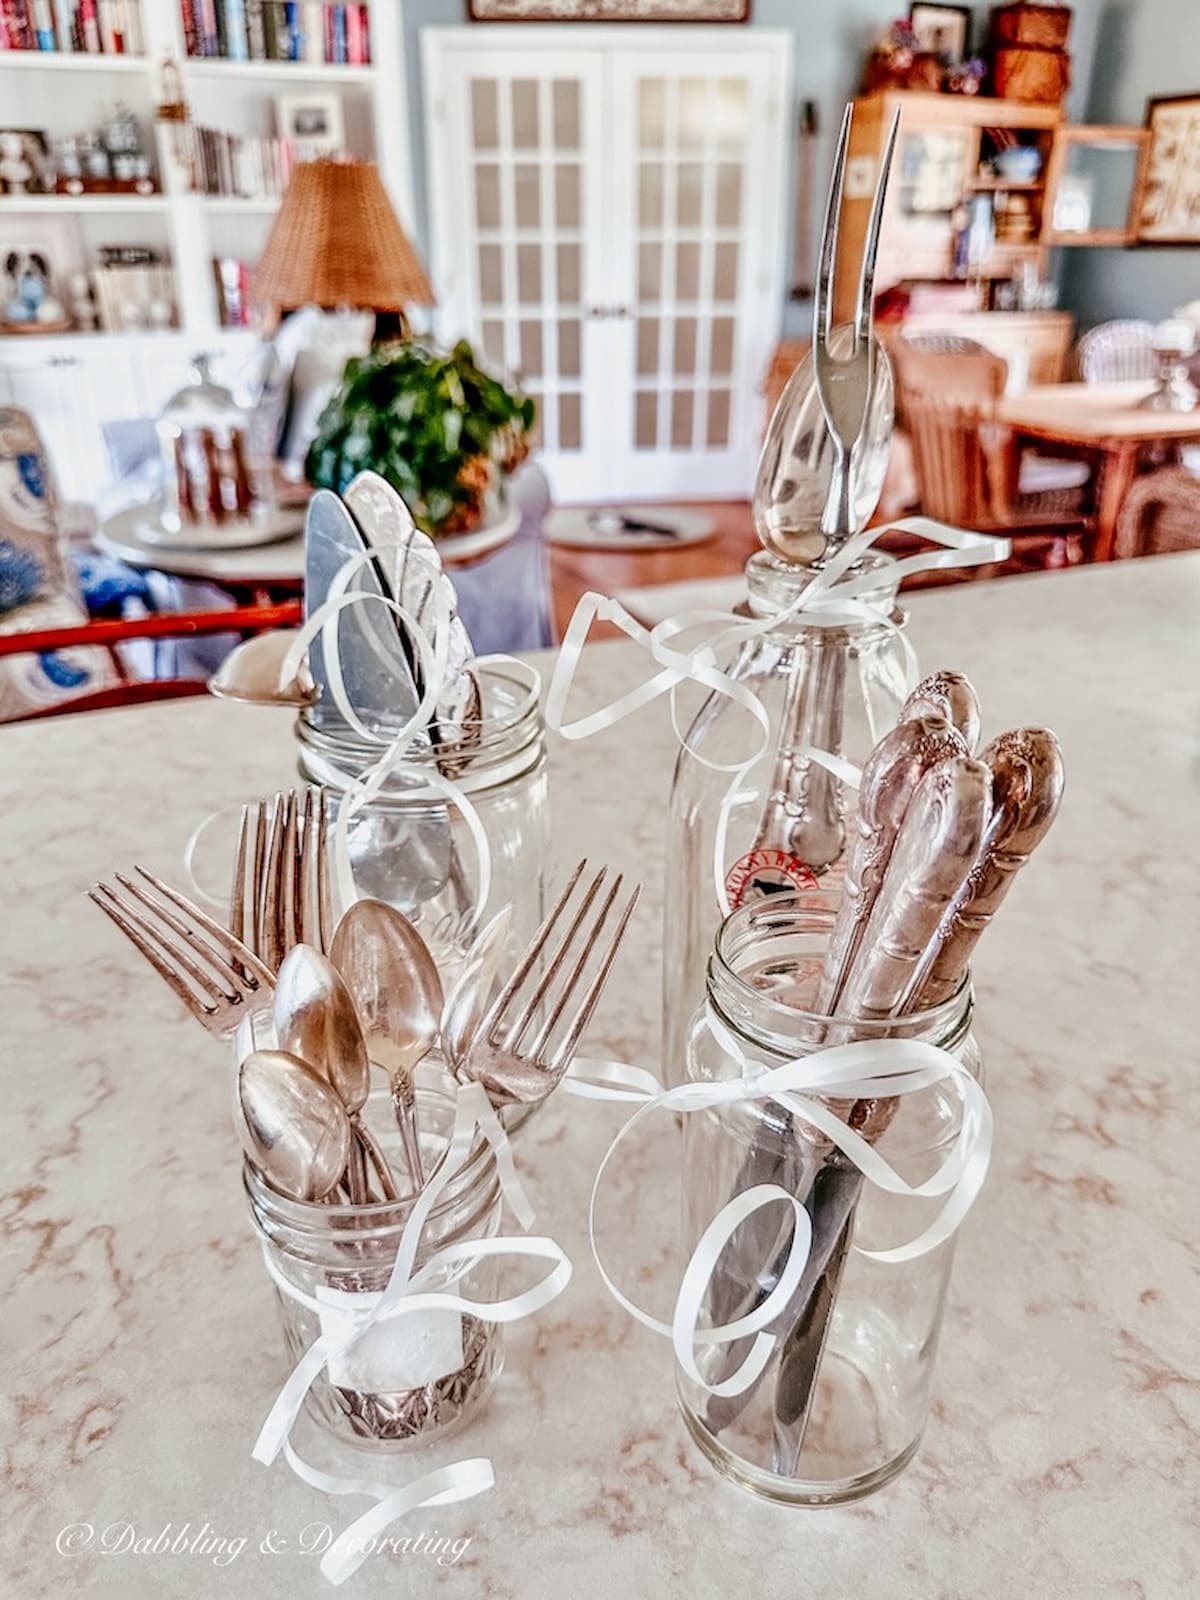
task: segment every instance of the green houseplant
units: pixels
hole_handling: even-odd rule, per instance
[[[471,345],[460,340],[448,354],[410,342],[384,344],[348,362],[340,387],[322,414],[305,466],[310,483],[341,492],[359,471],[371,469],[389,481],[406,502],[417,524],[433,537],[468,531],[485,521],[488,494],[500,477],[511,473],[528,452],[528,436],[536,416],[533,400],[478,367]]]

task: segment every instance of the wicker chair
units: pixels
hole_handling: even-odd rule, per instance
[[[1122,381],[1153,380],[1158,376],[1160,365],[1153,348],[1155,332],[1154,325],[1147,321],[1127,319],[1110,321],[1091,330],[1079,340],[1076,356],[1080,377],[1087,385]]]
[[[1135,481],[1123,503],[1117,525],[1114,553],[1116,559],[1200,549],[1200,479],[1185,468],[1172,466],[1144,474]]]
[[[1004,392],[1008,368],[1003,359],[970,340],[937,334],[899,341],[894,351],[901,410],[912,440],[923,509],[931,515],[979,530],[1046,530],[1074,524],[1076,533],[1083,531],[1091,467],[1084,461],[1054,458],[1020,450],[1008,430],[994,420],[995,402]],[[1053,533],[1062,555],[1062,534]]]

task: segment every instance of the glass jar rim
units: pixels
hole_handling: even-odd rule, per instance
[[[817,1031],[832,1023],[851,1031],[859,1039],[894,1037],[901,1025],[906,1036],[921,1036],[940,1041],[965,1032],[969,1026],[972,1006],[971,974],[969,968],[955,992],[937,1005],[905,1014],[900,1018],[863,1018],[836,1012],[832,1015],[785,1004],[747,982],[736,962],[735,941],[752,934],[755,919],[778,919],[768,932],[831,934],[836,918],[836,912],[806,903],[806,891],[798,890],[751,902],[732,911],[719,926],[708,965],[710,994],[714,981],[729,988],[734,1001],[763,1019],[763,1031],[784,1039],[807,1028]],[[713,1001],[724,1015],[718,996]],[[767,928],[758,937],[768,937]]]
[[[423,1190],[419,1189],[392,1200],[382,1200],[363,1205],[340,1204],[297,1200],[280,1193],[247,1158],[243,1163],[243,1185],[257,1224],[260,1215],[271,1223],[316,1239],[342,1229],[365,1241],[382,1233],[391,1234],[405,1226]],[[477,1132],[466,1161],[458,1168],[430,1212],[428,1222],[435,1223],[454,1213],[482,1190],[499,1189],[499,1170],[495,1152],[489,1142]],[[440,1090],[432,1092],[450,1104],[450,1097]],[[431,1091],[418,1089],[418,1095],[428,1095]],[[427,1175],[427,1183],[437,1169]]]
[[[471,664],[481,683],[499,691],[500,707],[484,708],[485,714],[478,719],[462,719],[463,729],[479,729],[479,740],[471,749],[471,766],[476,769],[477,778],[486,782],[488,760],[506,762],[540,740],[543,730],[540,712],[542,680],[539,669],[514,656],[501,654],[476,657]],[[364,769],[375,762],[392,741],[382,734],[377,742],[367,742],[350,727],[324,728],[315,724],[307,707],[298,714],[295,726],[300,747],[349,775],[351,768]],[[432,745],[426,749],[410,749],[404,756],[406,766],[437,768],[440,750]],[[474,786],[460,777],[459,782],[468,788]]]
[[[802,611],[780,620],[780,627],[800,631],[810,627],[841,630],[860,641],[880,633],[889,633],[907,626],[908,614],[897,602],[898,580],[889,577],[889,571],[896,563],[895,557],[871,547],[850,570],[849,576],[861,576],[870,571],[877,571],[880,578],[879,590],[855,597],[856,601],[873,607],[880,615],[853,620],[842,616],[824,623],[815,615],[805,615]],[[780,559],[766,549],[751,554],[744,565],[748,594],[745,604],[746,614],[758,618],[769,618],[773,613],[769,591],[772,584],[791,591],[790,601],[799,596],[818,575],[820,567],[797,567]]]

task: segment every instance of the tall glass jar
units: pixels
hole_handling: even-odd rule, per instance
[[[917,1449],[927,1417],[935,1358],[954,1246],[953,1237],[903,1264],[876,1261],[861,1252],[893,1248],[919,1236],[944,1200],[893,1195],[863,1182],[855,1168],[798,1114],[762,1099],[695,1111],[684,1118],[683,1254],[689,1258],[705,1228],[732,1197],[761,1183],[777,1183],[804,1202],[814,1229],[809,1265],[788,1305],[767,1330],[779,1338],[763,1376],[743,1395],[718,1398],[680,1373],[677,1390],[687,1427],[705,1455],[725,1475],[770,1500],[816,1506],[852,1500],[882,1485],[903,1468]],[[972,1006],[969,980],[942,1006],[892,1022],[831,1021],[810,1011],[834,919],[793,896],[753,903],[722,924],[708,968],[706,1001],[693,1022],[688,1043],[688,1079],[708,1083],[769,1070],[828,1044],[887,1037],[917,1039],[941,1046],[978,1078],[982,1068],[971,1030]],[[911,1185],[927,1180],[945,1162],[961,1126],[961,1098],[948,1080],[901,1097],[832,1104]],[[749,1313],[773,1289],[791,1238],[793,1213],[781,1203],[755,1212],[742,1223],[724,1250],[710,1285],[706,1320],[722,1325]],[[699,1367],[709,1384],[728,1378],[748,1352],[747,1342],[699,1349]]]
[[[467,1419],[481,1404],[502,1365],[502,1327],[464,1312],[436,1309],[386,1319],[323,1369],[307,1393],[306,1410],[326,1431],[347,1443],[390,1449],[442,1436]],[[294,1364],[321,1334],[340,1336],[386,1287],[417,1195],[365,1206],[297,1202],[279,1195],[248,1162],[243,1177],[255,1227],[266,1247],[274,1272],[278,1305],[288,1358]],[[503,1205],[494,1154],[482,1140],[439,1198],[422,1233],[415,1268],[449,1244],[497,1235]],[[423,1149],[430,1173],[447,1142],[454,1119],[455,1099],[442,1088],[418,1085],[417,1096]],[[464,1270],[450,1267],[426,1287],[485,1301],[499,1299],[502,1261],[490,1256]],[[393,1120],[385,1112],[372,1123],[397,1172],[404,1170],[397,1143],[378,1131]]]
[[[694,718],[676,761],[668,817],[663,942],[663,1077],[669,1088],[683,1081],[689,1023],[703,992],[705,965],[723,911],[775,893],[804,890],[816,906],[837,904],[846,838],[854,817],[854,793],[803,753],[806,746],[827,750],[861,766],[880,737],[896,723],[907,687],[895,633],[904,615],[894,610],[896,587],[891,558],[872,550],[853,571],[878,576],[878,588],[860,597],[891,624],[865,619],[818,626],[797,616],[744,643],[726,671],[758,696],[771,724],[763,753],[727,802],[732,766],[752,751],[761,731],[744,708],[725,695],[712,694]],[[761,617],[781,614],[802,594],[820,568],[792,566],[763,552],[746,562],[750,614]]]
[[[163,466],[163,526],[172,533],[190,532],[205,539],[219,537],[219,529],[236,536],[251,524],[268,524],[273,514],[273,489],[269,462],[256,461],[251,445],[250,418],[228,390],[212,380],[208,356],[198,356],[194,380],[167,400],[156,426]]]
[[[543,917],[544,873],[550,850],[549,813],[544,728],[539,705],[540,677],[529,665],[509,657],[487,657],[473,663],[482,696],[479,722],[464,724],[464,732],[478,734],[464,755],[448,759],[436,749],[412,749],[404,760],[408,770],[392,775],[378,795],[354,814],[349,826],[349,851],[359,893],[393,904],[413,921],[439,957],[452,964],[468,942],[479,877],[474,839],[459,808],[421,777],[425,771],[450,777],[476,809],[489,845],[491,884],[482,919],[511,904],[506,953],[514,955],[526,947]],[[378,760],[385,746],[360,740],[346,727],[321,727],[309,711],[297,719],[300,773],[308,781],[328,786],[338,804],[348,788]]]

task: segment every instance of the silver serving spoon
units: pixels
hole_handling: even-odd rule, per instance
[[[242,1146],[252,1163],[277,1190],[298,1201],[320,1201],[335,1188],[347,1167],[352,1145],[351,1125],[341,1101],[319,1075],[300,1058],[280,1050],[253,1051],[240,1064],[238,1084]]]
[[[304,660],[295,673],[285,677],[283,670],[285,658],[295,640],[295,633],[289,630],[271,630],[251,637],[234,648],[208,682],[208,691],[217,697],[251,704],[302,707],[314,704],[320,692]]]
[[[327,1079],[344,1107],[359,1147],[369,1154],[386,1200],[396,1200],[397,1193],[387,1161],[360,1116],[370,1091],[370,1064],[364,1034],[350,990],[334,966],[313,947],[300,943],[288,953],[278,971],[274,1008],[279,1047],[310,1063]],[[364,1167],[353,1151],[349,1172],[353,1203],[362,1205],[368,1198]]]
[[[466,1055],[490,999],[511,920],[511,904],[505,906],[491,918],[479,934],[468,951],[458,975],[446,999],[441,1020],[441,1032],[443,1047],[452,1067],[457,1068]]]
[[[358,1007],[370,1059],[388,1074],[398,1121],[413,1178],[418,1187],[424,1180],[415,1110],[414,1071],[437,1042],[444,1003],[441,981],[431,954],[415,927],[402,913],[380,900],[362,899],[350,906],[337,924],[330,947],[330,959],[343,976]]]

